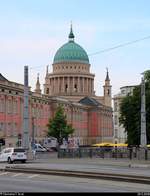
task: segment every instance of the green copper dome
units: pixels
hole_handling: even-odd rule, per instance
[[[86,52],[81,46],[74,42],[74,35],[72,30],[72,26],[71,25],[71,30],[69,36],[69,42],[65,44],[60,48],[59,48],[54,57],[54,59],[53,63],[68,62],[78,62],[82,63],[89,64],[89,60],[88,56]]]

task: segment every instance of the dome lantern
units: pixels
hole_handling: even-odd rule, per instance
[[[75,37],[73,33],[72,26],[72,22],[71,24],[69,36],[68,39],[69,37],[69,42],[74,42],[74,37]]]

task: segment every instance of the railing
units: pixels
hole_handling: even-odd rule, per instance
[[[137,159],[141,159],[150,160],[150,150],[148,149],[147,149],[143,151],[139,148],[134,149],[134,148],[98,148],[78,148],[76,149],[60,149],[58,153],[60,155],[57,157],[62,158],[104,158],[112,158],[116,159],[120,158]]]

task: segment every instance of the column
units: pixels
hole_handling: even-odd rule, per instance
[[[83,86],[83,94],[85,92],[84,83],[84,77],[82,78]]]
[[[70,93],[70,77],[66,78],[69,80],[67,82],[68,86],[68,93]]]
[[[51,96],[51,77],[49,80],[49,93]]]
[[[53,93],[53,78],[51,78],[51,96]]]
[[[92,94],[94,94],[94,80],[92,78]]]
[[[80,93],[80,77],[78,77],[78,83],[77,88],[77,92]]]
[[[60,92],[60,77],[58,77],[58,89],[57,87],[58,91],[58,95]]]
[[[55,93],[56,95],[58,86],[57,83],[57,78],[55,78],[55,86],[54,84]]]
[[[56,87],[55,91],[56,89],[56,95],[58,92],[58,77],[56,77],[56,84],[55,89]]]
[[[62,80],[63,80],[62,83],[62,91],[64,94],[65,90],[65,77],[63,77]]]
[[[89,94],[89,78],[87,78],[87,94]]]
[[[90,93],[93,94],[92,85],[92,79],[90,79]]]
[[[53,92],[55,95],[55,91],[56,85],[55,78],[54,77],[53,86]]]
[[[84,93],[86,94],[87,89],[86,88],[86,78],[84,78]]]
[[[88,78],[88,94],[91,94],[90,89],[90,78]]]
[[[90,94],[90,78],[88,78],[88,94]]]
[[[75,81],[75,77],[73,77],[72,87],[73,85],[72,91],[74,94],[74,89]]]

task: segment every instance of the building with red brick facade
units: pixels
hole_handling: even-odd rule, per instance
[[[40,86],[39,74],[37,78],[36,88],[33,93],[29,88],[29,112],[30,140],[32,140],[33,133],[37,142],[41,141],[47,136],[47,126],[48,120],[54,116],[57,107],[60,103],[64,107],[68,122],[76,129],[72,136],[78,138],[80,145],[90,145],[97,142],[106,141],[112,141],[113,137],[113,122],[111,102],[111,86],[108,71],[107,69],[106,77],[103,88],[104,88],[104,96],[96,96],[94,90],[94,74],[90,73],[90,66],[88,56],[83,48],[74,41],[74,35],[71,26],[69,37],[69,41],[65,44],[56,52],[53,63],[53,70],[50,74],[47,68],[44,87],[44,93],[42,94]],[[6,146],[16,145],[18,141],[18,136],[22,135],[23,131],[23,101],[24,85],[10,81],[0,74],[0,138],[5,139]]]

